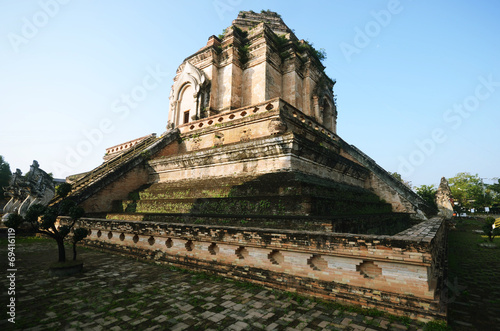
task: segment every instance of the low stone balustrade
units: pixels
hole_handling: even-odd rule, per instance
[[[440,285],[442,280],[443,240],[445,233],[444,222],[439,218],[434,218],[393,236],[364,235],[222,226],[196,225],[92,219],[79,220],[78,226],[90,229],[90,234],[84,244],[120,253],[216,274],[227,277],[253,282],[286,290],[381,310],[425,321],[434,318],[441,318],[445,315],[440,302]]]

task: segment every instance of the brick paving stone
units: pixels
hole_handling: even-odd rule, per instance
[[[234,324],[229,327],[229,330],[240,331],[246,329],[249,325],[247,323],[240,321]]]
[[[192,310],[194,308],[193,306],[189,304],[181,305],[179,303],[178,308],[181,310],[185,312]]]
[[[315,311],[311,313],[310,312],[310,316],[314,317],[318,317],[322,315],[322,311]]]
[[[251,325],[253,329],[265,329],[265,326],[262,324],[258,322],[253,322],[255,323],[251,323],[253,324]]]
[[[224,319],[226,316],[222,314],[218,313],[216,314],[215,314],[209,317],[208,319],[216,323]]]
[[[241,304],[236,304],[231,308],[234,310],[238,311],[242,310],[245,306]]]
[[[408,328],[407,326],[397,323],[392,323],[390,327],[398,330],[407,330]]]
[[[330,322],[324,321],[322,322],[321,322],[317,325],[321,328],[324,328],[331,323],[328,323]]]
[[[108,312],[112,313],[119,312],[124,310],[126,309],[122,307],[119,307],[112,309]]]
[[[380,327],[384,329],[388,329],[390,322],[386,320],[381,320],[379,324],[379,328]]]
[[[237,304],[231,301],[226,301],[222,303],[221,306],[227,308],[231,307]]]
[[[307,324],[308,323],[303,321],[299,323],[296,327],[297,330],[304,330],[302,329],[306,328]]]
[[[137,319],[129,323],[131,324],[129,325],[136,326],[148,320],[147,318],[139,318],[141,319]]]
[[[235,314],[231,314],[228,316],[236,320],[241,321],[245,320],[245,318],[246,317]]]
[[[263,316],[262,318],[264,319],[268,319],[274,316],[275,314],[271,312],[269,312],[269,313]]]
[[[271,323],[273,324],[268,325],[265,330],[269,331],[271,330],[275,330],[280,326],[276,323]]]
[[[364,326],[352,323],[349,325],[353,330],[358,331],[362,331],[366,330],[366,327]]]
[[[141,315],[147,315],[153,311],[153,309],[149,309],[147,310],[141,311]]]
[[[152,320],[162,323],[160,322],[163,322],[169,319],[169,317],[164,315],[161,315],[156,317]]]
[[[352,321],[352,319],[346,317],[346,318],[343,319],[341,323],[343,325],[349,325]]]
[[[170,329],[173,331],[179,331],[187,329],[190,326],[182,322],[177,324]]]

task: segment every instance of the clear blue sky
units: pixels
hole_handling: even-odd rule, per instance
[[[346,141],[357,146],[388,171],[400,173],[415,185],[437,184],[442,176],[451,177],[460,172],[478,173],[483,178],[500,177],[499,129],[500,120],[500,1],[260,1],[238,0],[192,1],[2,0],[0,4],[0,151],[13,170],[20,168],[24,173],[35,158],[42,168],[58,177],[90,170],[101,163],[105,148],[151,133],[163,134],[167,122],[168,99],[175,71],[185,58],[205,45],[209,35],[218,34],[235,19],[239,11],[268,9],[278,12],[299,38],[307,39],[327,51],[326,73],[337,81],[335,88],[339,110],[338,133]],[[155,77],[137,105],[125,107],[121,97],[142,86],[147,76]]]

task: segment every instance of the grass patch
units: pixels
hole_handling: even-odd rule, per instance
[[[195,307],[196,307],[200,306],[204,304],[204,301],[197,297],[193,297],[188,300],[188,302],[189,304]]]
[[[452,330],[450,326],[447,325],[446,321],[441,320],[438,320],[429,322],[427,324],[426,323],[423,329],[425,331],[450,331]]]
[[[467,304],[470,300],[474,300],[474,305],[468,305],[466,314],[471,317],[473,325],[478,329],[492,329],[496,327],[490,320],[489,316],[494,316],[500,307],[500,300],[495,300],[495,297],[491,297],[493,293],[500,293],[500,285],[497,281],[497,276],[500,272],[500,250],[478,246],[483,243],[489,243],[489,239],[481,232],[485,219],[471,219],[458,219],[452,220],[456,228],[449,230],[448,241],[448,278],[449,282],[448,291],[450,303],[448,311],[448,317],[452,325],[455,320],[463,320],[462,313],[458,312],[460,309],[455,303]],[[500,246],[500,238],[494,238],[493,243]],[[474,298],[488,298],[485,300],[478,300]],[[457,311],[453,310],[456,306]]]
[[[36,236],[28,236],[16,235],[15,239],[16,243],[22,244],[27,243],[27,244],[32,243],[47,243],[54,242],[54,240],[49,238],[42,237]],[[0,244],[8,244],[8,240],[7,238],[4,238],[0,239]]]
[[[232,282],[236,287],[242,288],[255,294],[256,293],[261,291],[264,290],[264,287],[260,285],[253,283],[240,281],[236,281],[232,280]],[[227,281],[231,281],[231,280],[228,279]]]

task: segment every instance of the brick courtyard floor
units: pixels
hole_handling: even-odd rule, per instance
[[[194,274],[90,249],[79,248],[79,255],[85,262],[84,271],[78,275],[62,278],[53,277],[48,274],[48,265],[58,257],[55,243],[51,241],[16,243],[16,324],[9,323],[3,314],[0,330],[367,330],[422,330],[424,325],[412,321],[374,313],[370,316],[336,305],[307,299],[243,283],[215,279],[204,274]],[[2,307],[6,308],[8,279],[2,276]],[[6,245],[2,244],[0,248],[2,270],[7,270]]]

